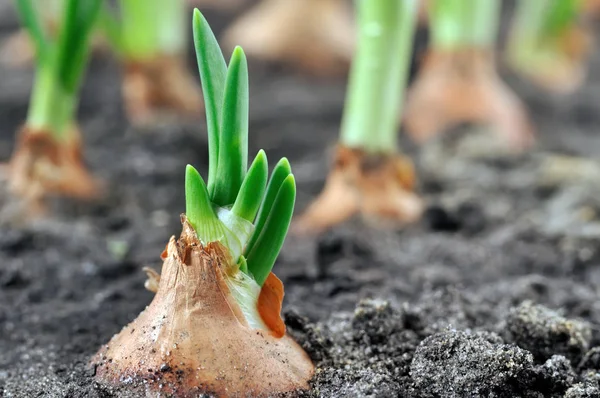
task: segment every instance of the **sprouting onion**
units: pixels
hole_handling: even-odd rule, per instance
[[[65,138],[67,129],[74,121],[80,83],[87,63],[90,34],[100,8],[101,0],[94,0],[83,2],[75,0],[65,0],[63,11],[63,21],[57,39],[53,40],[46,34],[45,29],[40,23],[39,12],[32,0],[17,0],[16,4],[23,24],[31,36],[36,50],[36,77],[34,85],[26,125],[32,129],[48,131],[55,139],[60,140]]]
[[[522,150],[533,143],[533,135],[527,113],[521,101],[502,80],[497,72],[495,62],[495,43],[498,36],[501,0],[430,0],[429,5],[430,27],[430,43],[428,53],[408,94],[404,118],[407,133],[417,142],[423,142],[458,125],[470,123],[486,125],[499,135],[509,150]]]
[[[223,41],[227,47],[232,48],[236,45],[242,45],[249,57],[288,65],[317,75],[340,75],[346,72],[354,50],[354,28],[352,21],[351,2],[346,0],[260,0],[245,12],[223,33]],[[227,3],[227,0],[220,0],[221,4]]]
[[[49,193],[86,198],[93,197],[98,193],[96,185],[82,163],[81,139],[76,121],[76,110],[78,103],[78,94],[83,74],[87,64],[91,31],[100,10],[101,0],[80,1],[76,0],[62,0],[62,15],[56,33],[49,32],[46,26],[41,23],[39,2],[32,0],[16,0],[16,6],[23,25],[29,34],[35,49],[36,75],[32,90],[27,119],[19,135],[17,144],[10,161],[9,176],[9,185],[14,193],[27,199],[31,202],[37,202]]]
[[[227,66],[214,36],[200,13],[194,15],[194,33],[200,74],[202,78],[209,135],[209,172],[207,185],[193,166],[188,166],[186,173],[186,215],[202,242],[221,241],[229,250],[235,263],[242,262],[246,264],[248,272],[260,287],[264,283],[281,248],[291,220],[295,198],[295,182],[287,159],[282,159],[275,167],[271,179],[267,185],[268,162],[265,152],[260,150],[248,170],[248,74],[246,57],[240,46],[235,49]]]
[[[198,86],[186,67],[185,58],[188,40],[185,28],[186,0],[118,0],[118,6],[115,11],[107,4],[102,8],[99,26],[123,63],[124,71],[123,93],[127,112],[131,121],[137,124],[147,124],[156,119],[157,112],[164,111],[195,115],[201,107],[200,91]]]
[[[353,59],[339,142],[333,166],[322,193],[297,223],[297,231],[308,233],[318,232],[331,227],[357,214],[382,222],[405,223],[414,221],[421,215],[422,203],[414,191],[414,171],[411,161],[398,153],[397,135],[409,68],[418,8],[417,0],[359,0],[357,4],[358,38],[357,50]]]
[[[199,68],[204,91],[209,139],[209,173],[207,184],[194,167],[187,165],[185,176],[186,215],[182,217],[183,229],[179,238],[172,237],[162,255],[163,263],[161,274],[146,268],[150,280],[145,285],[157,294],[147,308],[97,353],[93,360],[99,381],[117,388],[138,389],[139,393],[175,396],[274,396],[308,388],[308,382],[314,373],[314,367],[307,355],[285,332],[285,325],[280,315],[283,296],[283,284],[271,271],[287,233],[295,201],[295,182],[288,162],[284,158],[276,165],[269,180],[267,159],[263,150],[259,152],[248,169],[247,164],[248,142],[248,73],[245,55],[241,48],[235,49],[227,66],[212,30],[197,9],[192,20]]]

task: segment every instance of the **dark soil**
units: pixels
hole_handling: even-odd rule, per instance
[[[289,237],[274,270],[286,285],[285,317],[290,333],[303,345],[318,367],[309,397],[600,397],[600,161],[600,55],[593,58],[589,80],[576,95],[566,98],[551,98],[507,74],[507,80],[527,102],[538,129],[539,147],[524,156],[504,156],[488,131],[463,128],[419,149],[404,141],[403,146],[418,163],[422,192],[429,206],[421,223],[397,230],[374,230],[357,219],[314,238]],[[206,131],[202,120],[173,123],[138,131],[128,127],[122,111],[118,65],[113,58],[95,56],[83,90],[80,114],[88,165],[107,185],[107,198],[88,204],[53,199],[49,218],[16,226],[10,212],[3,211],[0,229],[0,397],[110,397],[115,395],[95,383],[88,361],[94,353],[149,303],[153,294],[144,289],[142,266],[160,267],[159,256],[170,236],[180,232],[179,216],[184,210],[183,181],[185,164],[192,163],[205,173],[207,165]],[[313,79],[283,68],[251,63],[251,154],[264,147],[272,162],[284,155],[290,159],[299,185],[298,211],[302,210],[322,188],[329,164],[325,149],[335,144],[342,109],[345,79]],[[9,159],[15,134],[26,115],[32,71],[1,68],[0,88],[0,159]],[[5,1],[0,6],[0,36],[5,37],[17,24]],[[211,12],[207,17],[219,31],[228,20]]]

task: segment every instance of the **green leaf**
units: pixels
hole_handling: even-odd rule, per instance
[[[248,171],[241,188],[238,196],[231,211],[236,215],[253,223],[262,202],[266,188],[268,175],[268,163],[266,155],[264,151],[260,150]]]
[[[78,88],[87,61],[87,57],[89,50],[89,40],[92,28],[99,14],[101,4],[101,0],[88,0],[84,1],[76,0],[66,0],[65,11],[63,18],[63,24],[58,41],[58,50],[56,62],[56,69],[57,77],[63,89],[70,94],[74,94]]]
[[[50,51],[51,43],[46,39],[43,28],[40,23],[40,21],[31,0],[16,0],[16,6],[21,22],[31,37],[35,47],[35,52],[38,62],[43,63],[47,61]]]
[[[227,67],[222,53],[214,34],[206,20],[199,10],[195,8],[193,18],[193,34],[198,66],[200,74],[205,105],[208,131],[209,149],[209,171],[208,184],[209,192],[213,192],[213,187],[218,169],[220,125],[222,116],[222,110],[227,72]]]
[[[249,272],[251,273],[258,284],[262,286],[267,278],[283,245],[291,220],[295,203],[296,189],[294,176],[290,174],[283,181],[271,208],[270,213],[263,227],[256,230],[258,237],[256,242],[250,251],[245,255]]]
[[[233,204],[238,194],[245,176],[247,167],[248,139],[248,108],[249,104],[247,60],[243,51],[240,47],[236,47],[230,61],[226,80],[220,136],[219,143],[218,165],[214,188],[211,194],[212,201],[217,205],[224,206]]]
[[[188,221],[197,232],[201,240],[205,243],[216,240],[220,238],[220,231],[206,231],[209,233],[201,233],[207,226],[216,222],[219,223],[209,198],[207,188],[202,178],[196,169],[190,165],[186,166],[185,186],[186,208],[186,216]]]
[[[282,158],[275,166],[266,190],[266,195],[256,218],[255,227],[255,232],[246,246],[246,253],[252,250],[258,239],[259,233],[263,228],[268,218],[277,195],[283,182],[291,173],[291,167],[288,160],[286,158]]]

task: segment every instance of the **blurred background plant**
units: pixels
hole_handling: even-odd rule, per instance
[[[31,39],[29,34],[26,29],[21,29],[11,35],[0,44],[0,62],[11,67],[22,67],[30,64],[34,62],[35,54],[35,46]],[[49,36],[56,36],[58,32],[65,0],[34,0],[33,4],[35,8],[39,10],[43,9],[44,12],[39,13],[40,22]],[[106,44],[101,35],[96,34],[92,36],[92,46],[93,50],[101,50],[106,49]]]
[[[190,74],[186,64],[186,53],[188,45],[187,8],[185,0],[170,0],[167,7],[162,0],[118,0],[118,11],[117,17],[106,3],[100,19],[101,28],[117,53],[123,65],[123,81],[122,86],[125,108],[131,123],[142,125],[152,123],[158,114],[165,111],[178,114],[192,116],[201,110],[202,103],[199,86],[196,79]]]
[[[406,131],[416,142],[425,142],[434,136],[462,123],[476,123],[490,125],[513,149],[520,150],[532,145],[533,140],[532,131],[525,106],[498,75],[495,62],[495,44],[497,39],[501,0],[431,0],[429,4],[430,32],[430,42],[426,60],[419,71],[418,75],[409,92],[405,117]]]
[[[354,30],[350,5],[351,3],[345,0],[263,0],[242,16],[224,33],[223,41],[229,48],[240,44],[250,57],[293,66],[294,68],[321,75],[337,75],[345,73],[349,65],[354,47]]]
[[[340,135],[333,165],[322,193],[308,209],[297,225],[297,230],[319,232],[358,214],[380,221],[409,222],[418,219],[422,210],[420,199],[413,191],[415,186],[415,175],[411,160],[398,153],[397,132],[409,69],[418,8],[418,2],[414,0],[399,1],[395,0],[359,0],[357,6],[358,44],[351,71]]]
[[[511,10],[513,22],[509,28],[505,59],[513,70],[536,85],[557,94],[573,93],[584,81],[591,40],[590,23],[599,7],[597,0],[523,0],[512,2],[497,0],[403,0],[392,6],[384,0],[356,1],[357,21],[352,20],[350,0],[231,0],[224,2],[209,0],[171,0],[166,7],[161,0],[101,0],[99,15],[79,44],[87,47],[89,41],[110,43],[122,65],[124,106],[130,124],[148,126],[164,120],[164,116],[193,116],[203,107],[199,83],[189,72],[186,53],[190,50],[185,13],[193,5],[229,14],[235,21],[222,34],[222,42],[229,46],[243,44],[251,60],[267,66],[275,64],[299,73],[326,75],[350,73],[344,112],[334,164],[324,190],[299,223],[309,229],[322,230],[358,213],[404,222],[417,219],[421,205],[413,192],[417,178],[411,160],[398,154],[398,130],[403,119],[405,133],[419,144],[462,124],[484,125],[513,152],[523,151],[533,144],[533,129],[526,107],[498,74],[497,47],[503,6]],[[68,0],[29,0],[29,7],[46,42],[56,41],[58,50],[66,33],[61,32],[63,13]],[[27,21],[23,19],[27,37],[17,32],[25,58],[14,52],[6,61],[19,63],[35,53],[40,76],[40,46]],[[426,57],[414,52],[415,26],[420,19],[422,29],[429,29]],[[38,109],[44,95],[50,95],[38,75],[30,107]],[[72,126],[72,140],[80,170],[85,170],[80,160],[81,145],[77,130]],[[61,108],[61,97],[54,95],[51,110]],[[91,185],[81,183],[81,190],[92,194]],[[416,76],[411,76],[410,64],[416,65]],[[79,80],[68,89],[76,93]],[[14,0],[23,15],[22,1]],[[83,62],[76,73],[83,74]],[[53,111],[53,119],[62,113]],[[353,53],[352,70],[348,69]]]
[[[99,194],[98,187],[82,163],[81,139],[76,119],[79,88],[87,64],[90,34],[101,8],[101,0],[80,1],[64,0],[55,34],[41,21],[39,10],[33,0],[17,0],[16,4],[22,24],[28,33],[35,48],[36,64],[36,75],[31,94],[27,119],[18,136],[17,143],[8,166],[8,183],[13,194],[24,199],[26,206],[25,212],[40,210],[42,206],[41,201],[47,194],[58,194],[83,198],[91,198]]]

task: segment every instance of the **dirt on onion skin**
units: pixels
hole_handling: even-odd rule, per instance
[[[289,330],[319,367],[306,397],[334,397],[599,397],[600,369],[600,189],[589,162],[597,165],[600,151],[600,55],[591,60],[591,77],[578,95],[566,99],[551,98],[507,74],[507,79],[525,100],[539,129],[537,149],[518,157],[500,153],[489,131],[460,128],[418,150],[403,138],[402,145],[417,163],[422,193],[429,208],[421,222],[401,230],[376,230],[356,219],[314,238],[289,236],[274,270],[286,286],[284,313]],[[51,200],[52,216],[24,226],[0,222],[0,397],[124,397],[128,390],[111,390],[97,385],[88,361],[98,348],[138,315],[153,298],[144,288],[143,266],[160,267],[160,254],[170,236],[180,232],[179,214],[184,210],[183,182],[185,165],[192,162],[202,174],[207,172],[207,145],[204,121],[168,123],[144,130],[129,129],[122,110],[117,61],[109,58],[94,58],[83,89],[80,116],[86,160],[91,171],[108,183],[108,196],[94,203]],[[325,148],[334,146],[341,118],[345,81],[310,79],[277,67],[251,63],[250,156],[264,147],[272,164],[283,155],[290,159],[298,185],[298,215],[321,190],[329,166]],[[0,68],[0,159],[8,159],[14,144],[14,134],[26,116],[32,70]],[[0,39],[18,24],[13,14],[0,12]],[[221,30],[232,17],[206,13],[211,25]]]

